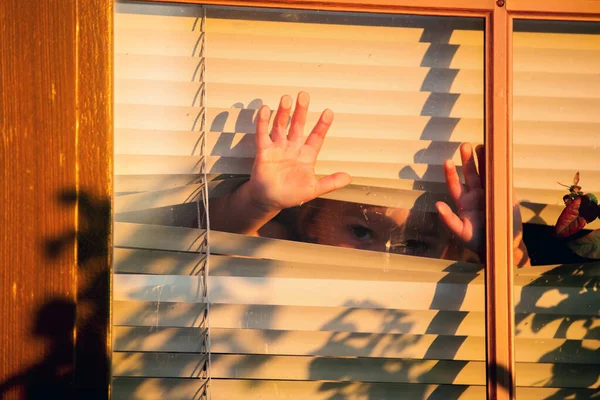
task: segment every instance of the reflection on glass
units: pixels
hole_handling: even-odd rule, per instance
[[[600,258],[600,224],[596,196],[600,191],[600,177],[598,166],[600,138],[599,98],[600,80],[600,23],[553,21],[524,21],[515,21],[513,37],[514,51],[514,162],[515,190],[522,210],[524,239],[533,267],[516,268],[515,273],[516,349],[518,396],[542,398],[594,398],[598,389],[600,336],[598,262]]]

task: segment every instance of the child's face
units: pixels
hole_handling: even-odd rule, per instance
[[[439,258],[443,258],[450,238],[437,216],[429,212],[417,212],[404,209],[396,209],[329,200],[321,200],[308,207],[317,207],[304,223],[304,234],[312,241],[320,244],[377,251]]]

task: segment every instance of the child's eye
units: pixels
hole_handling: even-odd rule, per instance
[[[370,229],[360,225],[351,225],[352,234],[357,238],[361,240],[370,240],[373,236],[373,231]]]
[[[413,239],[409,239],[404,241],[395,243],[391,247],[395,250],[391,250],[403,254],[409,254],[411,255],[420,254],[429,250],[429,245],[425,242],[418,240]]]

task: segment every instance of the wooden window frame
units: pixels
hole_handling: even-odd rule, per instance
[[[0,368],[0,383],[17,376],[54,353],[45,338],[31,334],[38,310],[57,296],[75,305],[76,316],[73,328],[60,351],[64,361],[60,367],[70,380],[72,389],[93,398],[108,398],[110,391],[110,327],[112,222],[111,218],[113,159],[113,0],[4,0],[0,6],[0,33],[8,45],[0,47],[0,76],[3,89],[0,98],[0,121],[2,125],[2,172],[5,185],[1,195],[3,236],[1,241],[0,312],[3,317]],[[515,395],[514,355],[514,319],[512,257],[512,26],[514,18],[586,21],[600,21],[600,0],[370,0],[160,0],[160,2],[321,10],[482,17],[486,23],[485,74],[486,155],[488,162],[486,181],[487,258],[486,281],[487,386],[489,399],[513,399]],[[21,398],[14,389],[6,398]]]

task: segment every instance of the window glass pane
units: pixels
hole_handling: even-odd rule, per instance
[[[206,399],[208,395],[208,307],[206,288],[207,234],[201,227],[206,224],[206,181],[202,145],[204,134],[204,96],[200,95],[204,77],[203,36],[202,26],[204,11],[202,7],[153,5],[118,2],[115,16],[115,112],[114,243],[113,312],[112,399]]]
[[[138,256],[115,270],[115,392],[123,396],[189,396],[204,388],[208,376],[213,399],[311,398],[422,398],[434,393],[444,399],[468,397],[485,398],[484,282],[480,260],[484,238],[484,200],[474,148],[483,142],[484,118],[483,97],[484,23],[481,19],[120,3],[115,24],[116,62],[116,212],[116,253]],[[203,372],[205,356],[210,350],[210,367]]]
[[[518,396],[525,398],[589,398],[598,390],[600,330],[597,261],[600,257],[600,225],[596,196],[600,191],[600,175],[597,161],[600,155],[600,113],[600,27],[600,23],[519,20],[515,22],[513,35],[514,53],[513,75],[514,183],[524,225],[515,233],[523,235],[523,246],[515,252],[516,353]]]

